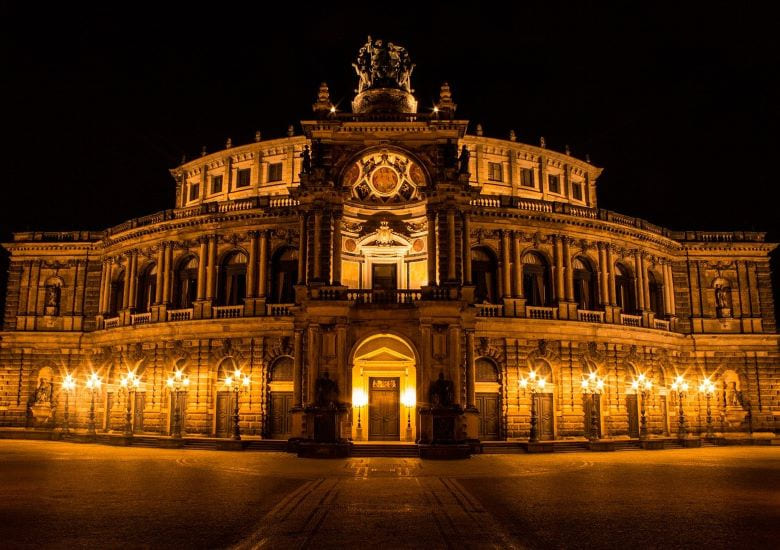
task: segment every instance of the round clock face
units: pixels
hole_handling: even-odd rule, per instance
[[[343,186],[351,187],[355,198],[364,202],[371,202],[379,204],[388,204],[408,202],[419,197],[418,188],[425,185],[426,181],[423,170],[416,162],[405,155],[394,151],[374,151],[365,155],[348,167],[343,176]]]

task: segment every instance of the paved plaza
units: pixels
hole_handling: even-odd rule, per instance
[[[299,459],[289,454],[122,448],[86,444],[0,440],[0,544],[5,548],[44,547],[331,548],[370,547],[381,548],[645,548],[771,548],[780,540],[780,447],[742,447],[536,455],[479,455],[467,460],[450,462],[395,458],[358,458],[334,460]]]

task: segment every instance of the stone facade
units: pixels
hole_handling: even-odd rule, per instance
[[[441,373],[452,384],[454,401],[463,410],[458,427],[461,440],[528,438],[531,399],[537,399],[540,438],[583,437],[591,427],[582,381],[593,372],[605,383],[598,401],[598,429],[602,437],[637,436],[640,402],[631,383],[642,373],[654,383],[644,400],[648,435],[676,434],[680,417],[679,396],[670,386],[680,374],[690,383],[682,408],[688,432],[707,432],[707,396],[696,388],[707,377],[716,385],[710,400],[714,432],[775,431],[780,410],[780,361],[768,258],[775,245],[764,241],[764,233],[675,231],[597,207],[596,186],[601,169],[570,155],[514,141],[467,134],[467,121],[456,119],[449,86],[443,86],[440,104],[432,114],[410,113],[411,98],[399,112],[381,110],[383,88],[371,88],[372,110],[347,114],[335,113],[323,84],[311,120],[301,121],[304,134],[236,146],[182,164],[171,171],[177,187],[175,208],[128,221],[101,232],[19,233],[4,247],[11,253],[3,331],[0,335],[0,423],[5,426],[60,426],[64,411],[63,376],[73,373],[78,383],[69,395],[70,427],[85,427],[93,395],[83,386],[87,375],[96,371],[104,383],[94,395],[97,429],[122,431],[128,399],[119,377],[130,370],[142,379],[130,405],[135,431],[168,434],[172,429],[172,398],[165,381],[179,368],[190,378],[183,406],[185,433],[228,437],[233,398],[224,381],[237,367],[252,381],[238,396],[242,432],[273,438],[310,436],[312,428],[302,411],[316,400],[318,382],[327,372],[347,410],[341,433],[352,438],[427,440],[419,412],[431,406],[430,388]],[[547,385],[535,396],[519,384],[533,370]],[[358,426],[353,399],[361,390],[369,398]],[[33,405],[50,402],[49,416],[33,415]],[[395,86],[388,104],[411,92]]]

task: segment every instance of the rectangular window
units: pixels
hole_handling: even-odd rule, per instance
[[[521,168],[521,185],[527,187],[535,187],[534,178],[534,170],[531,168]]]
[[[248,168],[246,169],[239,169],[237,172],[237,178],[236,187],[239,188],[246,187],[250,185],[250,169]]]
[[[212,176],[212,187],[211,192],[214,193],[221,193],[222,191],[223,176],[222,175]]]
[[[577,182],[573,182],[572,185],[572,195],[575,200],[577,200],[581,201],[583,196],[582,193],[582,184]]]
[[[196,200],[199,196],[199,183],[193,183],[191,184],[190,185],[189,201]]]
[[[503,169],[502,163],[488,162],[488,179],[491,181],[496,181],[503,182],[503,174],[502,167]]]
[[[548,191],[552,193],[560,194],[560,180],[558,175],[548,174]]]
[[[282,163],[274,163],[268,165],[268,177],[267,181],[271,182],[282,181]]]

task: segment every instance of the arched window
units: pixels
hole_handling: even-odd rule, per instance
[[[284,247],[277,251],[272,258],[270,285],[271,283],[270,303],[294,303],[295,299],[294,286],[297,282],[298,274],[298,250],[292,247]]]
[[[476,303],[498,303],[499,299],[497,286],[498,276],[497,260],[492,251],[484,247],[478,247],[471,250],[472,274],[473,282],[475,286],[475,299]]]
[[[596,276],[590,262],[586,258],[577,257],[572,261],[574,288],[574,297],[579,309],[586,310],[594,310],[597,304],[596,290],[597,286],[596,281]]]
[[[108,315],[112,317],[117,315],[123,306],[123,298],[125,283],[125,270],[121,269],[111,284],[110,298],[109,303],[109,310]]]
[[[282,356],[275,360],[270,371],[270,381],[275,382],[289,382],[293,381],[293,359],[288,356]]]
[[[635,291],[633,277],[629,269],[621,264],[615,264],[615,280],[616,298],[617,306],[621,307],[624,312],[632,312],[636,310]]]
[[[180,261],[174,277],[174,283],[173,304],[175,308],[180,309],[190,308],[197,297],[198,258],[194,256],[189,256]]]
[[[499,375],[498,370],[495,364],[492,360],[483,357],[477,359],[475,362],[475,378],[476,382],[490,382],[499,383]]]
[[[663,287],[651,270],[647,272],[649,292],[649,309],[654,312],[657,317],[661,317],[665,315],[663,300]]]
[[[533,252],[526,253],[522,259],[523,271],[523,287],[526,304],[530,306],[547,306],[552,303],[552,299],[550,286],[549,267],[544,257],[537,253]]]
[[[136,303],[136,312],[143,313],[150,311],[152,305],[155,301],[157,273],[157,267],[156,263],[152,263],[142,271],[138,278],[138,285]]]
[[[225,306],[242,305],[246,294],[246,277],[247,257],[243,252],[237,251],[227,256],[223,262],[220,274],[219,303]]]

